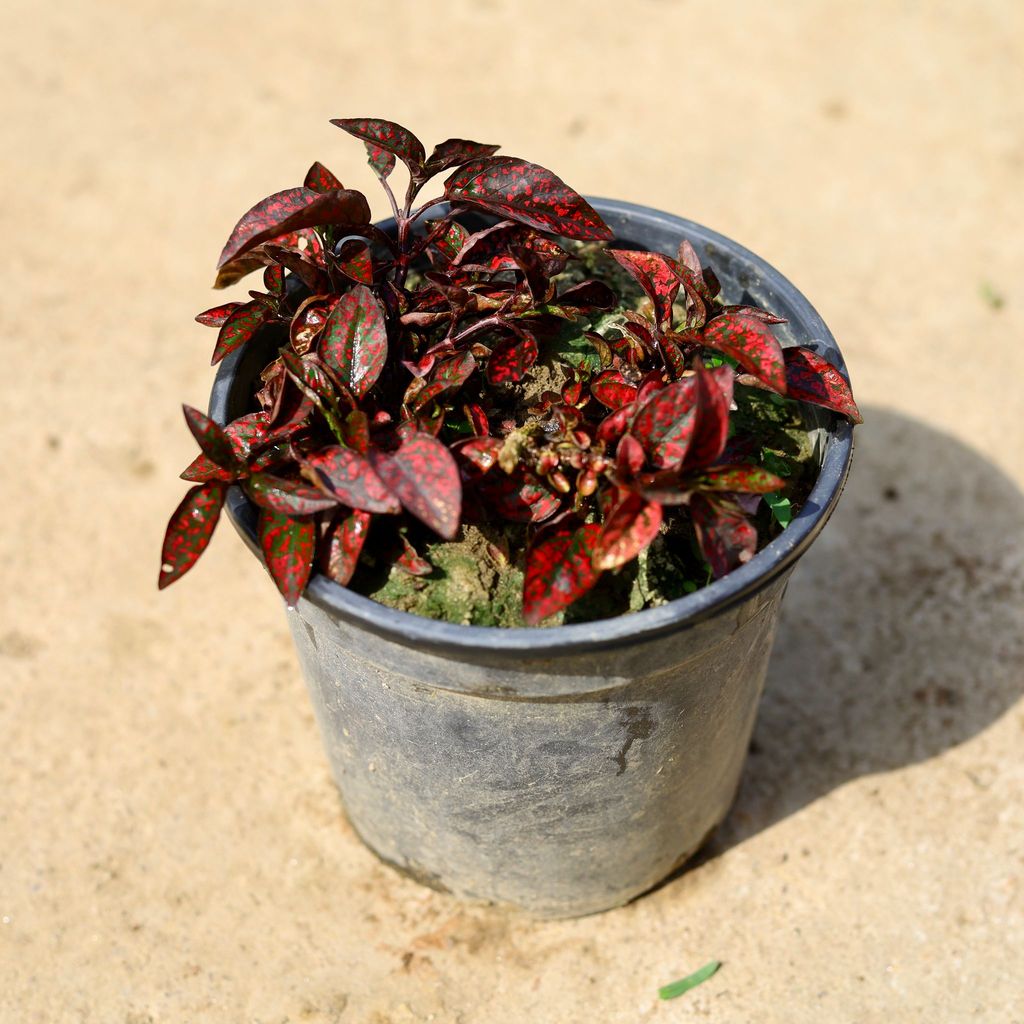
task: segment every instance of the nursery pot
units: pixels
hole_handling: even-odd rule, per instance
[[[543,917],[571,917],[615,907],[648,890],[692,855],[724,818],[735,795],[756,715],[785,586],[796,562],[821,530],[840,496],[852,455],[852,428],[844,419],[809,406],[820,472],[807,501],[784,532],[742,567],[701,590],[663,606],[607,620],[548,628],[505,629],[447,624],[390,609],[315,574],[289,621],[331,765],[348,815],[363,841],[385,861],[421,882],[459,896],[511,905]],[[615,201],[591,200],[623,246],[674,253],[686,237],[720,277],[726,301],[762,305],[789,319],[778,331],[783,344],[807,344],[843,368],[836,342],[812,306],[785,278],[753,253],[698,224],[648,208]],[[213,391],[210,414],[222,424],[250,409],[252,383],[262,366],[258,352],[241,349],[222,362]],[[244,540],[257,555],[256,509],[236,486],[228,496],[228,512]]]

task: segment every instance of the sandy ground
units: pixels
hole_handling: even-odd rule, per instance
[[[563,2],[307,3],[4,2],[0,73],[5,288],[0,314],[7,427],[6,526],[0,533],[0,1021],[13,1022],[344,1024],[574,1022],[1024,1022],[1024,770],[1024,431],[1019,388],[1024,366],[1024,6],[1017,1],[960,3]],[[767,256],[805,290],[841,339],[867,419],[843,508],[793,579],[753,750],[735,812],[699,865],[627,908],[577,922],[538,924],[432,893],[382,867],[344,824],[273,587],[228,528],[192,576],[161,596],[155,589],[160,534],[183,488],[175,475],[193,454],[178,403],[205,404],[211,334],[190,319],[209,303],[213,261],[234,219],[257,197],[294,183],[317,157],[349,183],[372,184],[358,147],[326,123],[330,117],[375,114],[405,122],[431,143],[452,134],[480,138],[553,167],[579,190],[652,204],[711,225]],[[715,979],[674,1003],[658,1003],[656,988],[715,957],[725,962]]]

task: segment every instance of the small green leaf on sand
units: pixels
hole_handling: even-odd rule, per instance
[[[688,976],[660,988],[658,993],[660,998],[664,1000],[672,999],[682,995],[707,980],[715,974],[721,966],[721,961],[713,960]]]

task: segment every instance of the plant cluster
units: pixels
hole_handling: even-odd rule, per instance
[[[723,304],[715,274],[685,241],[676,255],[609,248],[608,253],[647,296],[639,310],[624,305],[606,280],[567,281],[566,270],[575,258],[570,240],[610,242],[613,234],[594,209],[552,172],[524,160],[494,154],[499,147],[451,138],[427,154],[421,142],[399,124],[371,118],[332,122],[362,141],[395,217],[393,232],[374,226],[366,199],[315,162],[302,184],[256,203],[239,221],[220,256],[217,286],[225,286],[262,267],[264,289],[199,314],[198,321],[218,329],[214,364],[258,337],[275,345],[250,412],[223,426],[186,405],[185,416],[202,452],[181,476],[195,484],[169,520],[158,585],[167,586],[193,566],[210,539],[230,485],[238,484],[259,509],[259,540],[270,572],[288,604],[295,605],[314,569],[347,586],[371,534],[375,553],[409,574],[429,574],[433,568],[409,539],[413,520],[452,540],[464,521],[527,523],[523,608],[525,621],[536,624],[581,598],[607,572],[629,563],[655,539],[669,510],[686,509],[713,576],[722,576],[754,554],[758,541],[749,496],[778,492],[785,482],[750,457],[751,445],[729,420],[737,384],[820,405],[860,421],[849,386],[838,371],[807,347],[782,348],[770,329],[782,320],[762,308]],[[619,330],[584,331],[592,358],[561,366],[560,386],[522,399],[549,335],[566,321],[586,325],[617,309]],[[390,177],[400,159],[410,176],[403,199],[396,198]],[[444,172],[443,195],[417,203],[423,187]]]

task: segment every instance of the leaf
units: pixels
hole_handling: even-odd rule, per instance
[[[221,326],[210,365],[215,365],[226,356],[248,342],[255,334],[259,328],[274,317],[274,311],[262,303],[253,301],[238,306],[227,318]]]
[[[217,523],[226,494],[226,485],[219,482],[211,482],[190,488],[169,520],[163,543],[158,588],[163,589],[186,573],[196,562],[207,546]]]
[[[338,178],[320,162],[316,161],[312,164],[307,173],[303,184],[305,188],[319,192],[326,192],[343,190],[344,186]]]
[[[643,445],[654,465],[660,468],[671,468],[681,465],[687,455],[697,424],[697,399],[699,386],[695,377],[689,377],[665,387],[656,393],[639,408],[630,427],[631,431]]]
[[[586,524],[574,530],[570,527],[558,527],[541,535],[530,548],[527,556],[523,596],[523,615],[527,625],[534,625],[564,609],[588,592],[598,581],[602,571],[594,566],[593,554],[602,530],[599,524]]]
[[[339,501],[352,508],[367,512],[398,513],[401,507],[395,495],[390,492],[366,457],[351,449],[333,445],[311,455],[305,460],[304,467],[308,473],[313,475],[319,485],[332,494]]]
[[[597,400],[610,409],[615,410],[635,400],[637,396],[638,390],[634,385],[628,383],[618,370],[610,369],[601,373],[591,382],[590,389],[591,393]]]
[[[381,181],[386,180],[395,168],[397,160],[394,154],[371,142],[365,142],[365,147],[369,164],[375,173]]]
[[[699,368],[695,376],[687,379],[697,382],[697,418],[691,441],[683,463],[689,468],[699,468],[714,464],[723,452],[728,437],[730,408],[732,403],[734,374],[731,367],[724,366],[710,371]]]
[[[701,263],[698,255],[692,244],[688,240],[683,239],[678,248],[677,261],[681,266],[685,267],[695,275],[700,275],[702,271]]]
[[[263,509],[289,516],[305,516],[336,507],[337,499],[326,495],[320,490],[297,481],[285,479],[268,473],[253,474],[245,483],[245,489],[250,498]]]
[[[783,527],[787,527],[792,520],[793,511],[790,499],[782,496],[776,493],[764,494],[764,500],[770,509],[775,520]]]
[[[224,434],[229,438],[236,461],[243,464],[248,460],[253,448],[261,444],[270,437],[267,415],[261,411],[241,416],[223,428]],[[206,482],[212,480],[230,481],[236,478],[236,471],[223,468],[210,459],[205,453],[201,453],[181,475],[183,479],[198,482]]]
[[[627,433],[620,438],[616,451],[616,472],[622,481],[629,481],[638,474],[644,466],[646,459],[644,450],[640,442],[632,435]]]
[[[436,146],[427,160],[423,170],[425,177],[429,177],[455,166],[463,164],[471,160],[492,156],[501,146],[484,144],[462,139],[448,139]]]
[[[395,567],[413,576],[429,576],[433,571],[433,565],[419,554],[404,535],[400,536],[403,547],[402,553],[394,563]]]
[[[261,243],[302,228],[333,224],[352,225],[364,225],[370,222],[370,211],[365,197],[358,192],[347,189],[321,193],[305,187],[298,187],[281,191],[259,202],[243,216],[233,230],[218,260],[218,268],[222,268]]]
[[[851,388],[840,372],[826,360],[809,349],[802,347],[784,349],[785,369],[789,397],[827,408],[846,416],[855,423],[862,423],[863,419],[853,397]]]
[[[645,251],[635,251],[610,249],[606,251],[611,256],[636,279],[653,304],[658,325],[669,328],[672,320],[672,307],[681,283],[680,271],[675,261],[661,253]]]
[[[266,291],[272,295],[279,297],[284,294],[285,281],[284,268],[277,264],[273,264],[266,267],[263,277],[263,285]]]
[[[236,301],[213,307],[195,316],[196,322],[206,326],[217,327],[221,327],[231,314],[243,304]]]
[[[742,314],[724,314],[713,319],[705,326],[701,341],[703,345],[723,352],[735,360],[746,369],[781,394],[786,394],[786,367],[781,346],[763,321],[751,316]]]
[[[259,540],[264,559],[274,581],[289,607],[295,607],[306,586],[311,572],[316,540],[316,528],[312,519],[297,519],[271,511],[262,511],[259,520]]]
[[[406,510],[446,539],[453,539],[459,527],[462,491],[459,471],[454,459],[446,446],[428,434],[415,432],[406,437],[399,448],[393,454],[371,449],[370,455],[371,463],[384,484],[399,500]]]
[[[658,535],[663,518],[662,507],[659,503],[650,501],[633,492],[627,492],[625,497],[615,507],[605,521],[593,555],[595,567],[601,570],[611,570],[630,562]]]
[[[553,492],[532,472],[520,469],[512,474],[490,472],[478,486],[485,499],[494,509],[499,516],[514,522],[544,522],[561,509],[562,498]]]
[[[512,157],[489,157],[470,162],[455,171],[445,182],[445,195],[450,201],[468,203],[547,232],[575,239],[612,239],[612,232],[589,203],[551,172],[535,164]]]
[[[444,231],[432,236],[432,243],[448,262],[454,261],[466,244],[471,235],[462,225],[455,221],[450,221],[445,224]],[[436,228],[436,224],[431,226]]]
[[[762,467],[749,464],[741,464],[713,468],[695,477],[688,478],[685,482],[691,489],[701,491],[719,491],[758,494],[765,494],[785,488],[785,481]]]
[[[203,452],[216,464],[226,469],[233,471],[238,468],[238,463],[230,440],[222,427],[199,410],[187,405],[183,405],[184,414],[189,428]]]
[[[336,583],[345,586],[349,583],[354,572],[368,532],[372,517],[369,513],[361,510],[354,510],[347,516],[335,522],[328,532],[320,564],[325,574]]]
[[[684,978],[660,988],[658,992],[660,998],[664,1000],[672,999],[682,995],[712,977],[722,965],[720,961],[713,960],[701,968]]]
[[[338,300],[324,328],[319,347],[319,354],[325,365],[335,373],[357,398],[364,397],[378,379],[385,363],[388,348],[386,323],[379,303],[370,290],[363,285],[356,285]]]
[[[338,300],[334,296],[320,295],[312,295],[303,300],[296,311],[289,326],[289,337],[293,350],[300,355],[304,355],[311,350],[317,338],[321,335]]]
[[[358,283],[372,286],[374,274],[370,246],[365,239],[351,238],[343,243],[337,254],[338,268],[345,276]]]
[[[690,509],[702,553],[710,565],[714,576],[720,578],[752,557],[757,548],[757,532],[741,508],[734,501],[717,496],[711,497],[696,493],[690,503]]]
[[[460,459],[464,459],[469,464],[466,468],[468,477],[480,477],[498,464],[498,457],[502,447],[502,441],[497,438],[486,436],[477,436],[460,443],[453,451]]]
[[[394,122],[381,119],[359,118],[347,118],[343,119],[332,119],[331,123],[372,146],[393,154],[402,160],[413,174],[421,168],[426,158],[424,146],[409,130]]]
[[[281,268],[291,271],[315,295],[326,289],[328,283],[326,274],[316,260],[305,252],[266,242],[260,249]]]
[[[487,363],[487,379],[492,384],[516,383],[523,379],[537,360],[539,352],[536,338],[523,330],[520,335],[507,338],[499,343],[494,349]]]

